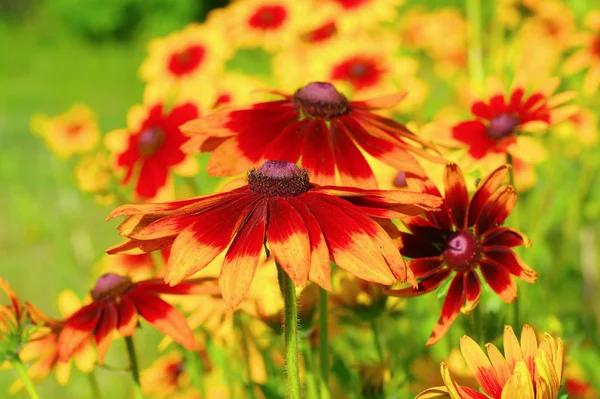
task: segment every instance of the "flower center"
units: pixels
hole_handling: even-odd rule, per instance
[[[288,161],[272,160],[267,160],[259,168],[250,170],[248,177],[248,187],[253,193],[271,197],[275,196],[284,197],[290,197],[297,196],[309,190],[311,186],[309,180],[307,171]]]
[[[350,83],[357,91],[368,87],[372,87],[380,82],[385,71],[380,66],[375,58],[363,56],[354,56],[342,62],[334,67],[331,72],[331,79],[336,80],[344,80]]]
[[[447,240],[446,248],[443,253],[443,258],[448,265],[454,269],[459,270],[464,270],[473,267],[478,261],[481,255],[481,249],[478,241],[474,234],[469,231],[461,231],[452,235],[448,241]]]
[[[339,93],[335,87],[331,83],[325,82],[312,82],[296,91],[292,100],[295,108],[303,113],[311,116],[328,120],[339,117],[349,112],[350,108],[346,97]]]
[[[108,273],[101,276],[97,281],[91,293],[94,302],[106,301],[113,300],[119,297],[131,288],[133,284],[130,278],[113,273]]]
[[[163,130],[154,126],[143,131],[142,132],[139,137],[138,146],[139,153],[143,156],[147,157],[155,154],[159,150],[163,143],[165,139],[165,134]]]
[[[396,187],[402,188],[403,187],[407,187],[406,173],[401,171],[402,172],[398,172],[393,182],[393,185]]]
[[[276,29],[283,24],[287,17],[287,13],[286,9],[282,6],[278,5],[272,6],[263,6],[258,9],[249,19],[249,23],[252,27],[261,29],[266,30],[271,30]]]
[[[486,132],[488,137],[496,140],[513,133],[514,129],[519,123],[518,118],[512,115],[506,114],[501,114],[492,118]]]
[[[72,123],[74,124],[67,125],[66,129],[67,135],[72,136],[76,136],[80,134],[83,130],[83,126],[81,124],[77,123]]]
[[[174,74],[178,76],[189,74],[195,71],[205,58],[206,49],[200,45],[192,45],[179,52],[172,54],[169,60],[168,65],[169,70]]]

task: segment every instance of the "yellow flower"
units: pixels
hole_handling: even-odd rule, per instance
[[[382,22],[391,22],[395,20],[398,14],[398,7],[404,3],[404,0],[329,0],[327,1],[337,7],[337,20],[340,26],[340,30],[344,32],[350,32],[363,30],[371,28]]]
[[[461,352],[480,387],[484,393],[459,385],[450,374],[448,367],[445,363],[441,363],[441,370],[444,386],[430,388],[420,393],[415,399],[449,398],[454,399],[511,399],[515,398],[530,399],[558,399],[563,374],[564,362],[564,345],[560,338],[554,338],[545,333],[543,340],[538,344],[535,332],[529,325],[524,325],[521,336],[520,344],[511,327],[505,325],[504,340],[504,355],[492,344],[486,344],[487,356],[475,341],[465,335],[461,340]]]
[[[585,21],[589,31],[582,34],[575,39],[575,43],[582,48],[577,51],[566,60],[564,66],[564,72],[567,74],[572,74],[587,68],[587,72],[583,84],[583,93],[590,96],[596,93],[600,83],[600,11],[595,10],[589,12],[586,16]]]
[[[51,117],[45,114],[37,114],[33,115],[30,122],[32,131],[43,138],[46,144],[59,158],[64,159],[70,158],[74,154],[87,152],[93,150],[97,143],[99,138],[99,129],[96,115],[91,109],[84,105],[80,104],[75,104],[65,112],[54,117]]]
[[[157,86],[167,90],[177,90],[191,80],[201,77],[207,83],[206,87],[210,88],[212,77],[223,69],[225,60],[230,56],[231,50],[220,29],[213,28],[207,25],[192,24],[180,31],[171,34],[165,37],[152,40],[149,45],[147,58],[143,61],[139,72],[143,81],[148,83],[152,86]]]

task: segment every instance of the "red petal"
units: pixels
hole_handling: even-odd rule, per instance
[[[318,184],[335,184],[335,165],[334,156],[328,139],[329,133],[324,121],[320,119],[313,119],[306,128],[306,133],[301,162],[302,166],[309,172],[312,181]]]
[[[492,118],[492,114],[490,109],[489,108],[485,103],[481,101],[477,101],[472,105],[471,110],[471,111],[474,115],[483,119],[488,119],[488,120]]]
[[[139,196],[145,198],[153,198],[157,193],[159,189],[165,186],[167,180],[168,172],[167,166],[155,158],[150,158],[143,161],[136,186],[135,193]]]
[[[416,278],[425,278],[430,276],[439,272],[444,265],[444,261],[438,256],[433,257],[423,258],[410,260],[408,263],[409,268],[412,270]]]
[[[495,170],[482,181],[479,184],[471,199],[468,215],[468,227],[473,226],[481,212],[482,207],[487,201],[496,191],[500,186],[502,182],[506,177],[508,173],[508,166],[501,166]]]
[[[300,157],[301,151],[304,144],[304,138],[306,134],[306,129],[308,125],[308,120],[304,120],[299,122],[288,125],[268,146],[265,150],[263,155],[263,159],[268,160],[286,160],[290,162],[296,163]]]
[[[343,184],[347,186],[354,186],[364,188],[377,188],[377,181],[370,166],[349,136],[346,128],[340,123],[332,121],[330,127],[331,141],[337,169]]]
[[[133,335],[137,327],[138,323],[137,311],[132,301],[126,295],[122,296],[117,308],[119,317],[118,322],[118,331],[121,336],[129,336]]]
[[[102,304],[98,303],[93,303],[83,307],[68,318],[65,326],[60,333],[58,340],[59,356],[62,362],[69,360],[78,347],[86,340],[90,338],[98,323],[102,314]]]
[[[497,94],[499,95],[492,96],[489,100],[489,107],[491,111],[492,116],[494,116],[505,113],[506,111],[506,106],[505,99],[503,94]]]
[[[476,272],[471,269],[464,274],[465,299],[465,303],[462,309],[466,312],[471,312],[477,305],[480,299],[482,288],[480,280]]]
[[[418,283],[418,287],[415,289],[411,287],[395,290],[388,290],[387,293],[388,295],[400,297],[410,297],[419,296],[432,291],[438,287],[451,273],[453,270],[450,268],[440,270],[436,273],[428,277],[423,279]],[[409,268],[411,266],[411,262],[409,262]]]
[[[251,210],[258,196],[244,196],[239,200],[230,202],[223,206],[205,212],[195,217],[196,221],[181,232],[174,241],[169,258],[165,277],[165,281],[172,285],[179,283],[185,278],[201,270],[205,267],[227,248],[232,239],[233,234]]]
[[[483,206],[478,218],[475,226],[476,234],[481,235],[491,229],[502,225],[514,207],[517,201],[517,194],[515,190],[512,186],[505,186],[496,191]]]
[[[529,283],[535,283],[539,275],[532,269],[517,255],[511,250],[502,246],[494,246],[492,247],[484,247],[484,253],[488,260],[493,262],[496,266],[503,267],[511,274]]]
[[[103,361],[112,341],[112,333],[117,327],[118,320],[117,305],[112,301],[106,303],[97,327],[95,333],[95,338],[98,360],[98,364],[102,365]]]
[[[443,249],[436,247],[431,241],[409,234],[405,233],[401,233],[402,242],[404,244],[401,250],[402,255],[412,258],[427,258],[432,257],[441,256]]]
[[[453,138],[467,145],[469,154],[475,159],[480,159],[482,158],[495,147],[496,142],[487,136],[487,128],[482,122],[474,120],[472,121],[463,122],[453,127],[452,132]]]
[[[443,231],[442,231],[437,227],[432,224],[429,220],[420,216],[416,216],[412,217],[406,217],[401,219],[403,223],[413,235],[433,243],[441,243],[445,242]],[[434,212],[437,213],[442,213],[440,212]]]
[[[330,267],[330,262],[329,251],[324,237],[319,224],[306,205],[301,201],[295,198],[288,198],[289,201],[301,216],[308,230],[311,250],[310,259],[311,263],[309,276],[310,280],[318,284],[326,290],[331,290]]]
[[[188,279],[174,286],[171,286],[165,283],[163,279],[155,279],[142,281],[135,284],[134,290],[147,293],[158,294],[181,295],[196,295],[203,294],[216,295],[220,293],[217,283],[217,279],[212,277],[206,277],[202,278]]]
[[[524,94],[524,90],[522,88],[518,88],[513,91],[513,92],[511,96],[510,102],[508,106],[508,112],[513,113],[515,113],[521,109],[521,105]]]
[[[462,306],[465,301],[464,282],[463,273],[457,273],[451,283],[447,293],[446,299],[442,308],[441,316],[433,330],[426,345],[429,346],[433,345],[439,341],[447,332],[458,315]]]
[[[127,295],[135,305],[139,313],[143,318],[156,327],[159,331],[168,336],[188,350],[192,351],[197,350],[197,347],[193,333],[182,313],[178,310],[163,300],[156,296],[152,295],[141,295],[138,293],[129,293]]]
[[[510,274],[504,269],[486,260],[481,260],[479,263],[481,272],[487,283],[500,297],[503,300],[508,303],[513,302],[517,296],[517,287],[515,281],[512,279]]]
[[[482,246],[502,246],[510,248],[523,245],[527,246],[531,245],[530,244],[529,238],[520,232],[511,228],[505,227],[500,227],[489,231],[483,236],[482,241]]]
[[[295,209],[286,199],[278,197],[273,197],[268,200],[268,222],[266,232],[267,244],[271,252],[275,259],[292,280],[296,286],[304,286],[309,276],[310,264],[310,242],[307,228],[301,216]]]
[[[265,239],[265,235],[267,214],[267,201],[264,199],[255,204],[251,214],[247,218],[247,222],[239,229],[228,250],[222,265],[219,282],[224,299],[229,308],[234,309],[242,302],[251,284],[257,268],[261,251],[262,251]]]
[[[451,163],[445,167],[444,181],[445,193],[445,204],[450,208],[453,222],[458,229],[462,229],[466,228],[466,222],[467,210],[469,202],[469,196],[463,174],[458,165]]]

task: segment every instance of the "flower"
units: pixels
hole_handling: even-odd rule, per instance
[[[188,102],[176,105],[168,111],[162,102],[157,102],[150,105],[137,105],[130,109],[128,116],[128,127],[124,129],[118,129],[108,133],[105,139],[105,144],[114,156],[115,168],[125,170],[125,175],[121,181],[124,186],[134,179],[135,183],[134,193],[139,197],[148,199],[157,196],[159,190],[167,185],[169,172],[173,170],[182,175],[191,176],[197,171],[197,165],[195,159],[187,156],[180,148],[187,138],[179,131],[179,126],[188,121],[197,118],[199,114],[196,105]]]
[[[437,374],[439,367],[439,361],[434,359],[433,355],[429,355],[416,358],[410,365],[410,374],[415,377],[409,384],[409,391],[415,395],[429,387],[445,383],[441,376]],[[459,350],[454,347],[445,359],[444,362],[452,375],[455,382],[463,386],[476,389],[478,385],[467,365]]]
[[[471,111],[475,118],[455,125],[452,129],[453,138],[467,147],[469,156],[477,160],[481,159],[490,154],[508,154],[523,159],[543,160],[546,152],[537,139],[521,133],[535,131],[545,128],[549,125],[559,122],[571,108],[558,106],[577,96],[575,92],[564,92],[553,97],[549,97],[559,84],[559,80],[551,80],[546,88],[526,96],[524,87],[516,87],[508,97],[503,94],[496,94],[490,97],[487,103],[483,101],[477,101],[471,106]]]
[[[266,161],[262,166],[249,172],[247,184],[227,192],[160,204],[125,205],[114,210],[107,219],[128,216],[119,227],[121,235],[128,237],[127,241],[109,249],[107,253],[145,253],[172,245],[164,281],[174,284],[205,267],[221,253],[227,249],[220,273],[219,282],[224,299],[230,308],[236,308],[245,297],[254,277],[264,245],[297,286],[303,286],[308,279],[330,290],[330,259],[343,269],[363,279],[389,285],[397,280],[412,280],[396,247],[385,231],[372,217],[387,219],[406,214],[419,214],[424,209],[434,209],[440,201],[431,195],[404,191],[398,192],[315,185],[309,182],[307,171],[287,161]]]
[[[582,47],[568,58],[563,65],[564,71],[567,74],[575,73],[586,68],[588,69],[583,82],[583,92],[590,96],[597,92],[600,82],[600,11],[594,10],[586,14],[585,22],[590,31],[581,34],[576,43]]]
[[[467,336],[461,337],[461,351],[470,369],[473,373],[483,393],[474,389],[458,385],[451,376],[445,363],[441,363],[441,372],[445,386],[427,389],[419,394],[415,399],[435,398],[468,399],[491,399],[512,398],[535,399],[558,399],[561,384],[564,365],[564,347],[561,339],[545,334],[539,345],[533,328],[528,325],[523,325],[520,344],[511,327],[505,325],[504,338],[504,348],[505,356],[492,344],[486,344],[488,357],[473,339]]]
[[[476,270],[478,268],[489,286],[508,304],[517,298],[517,287],[512,275],[530,283],[536,282],[537,274],[516,255],[511,248],[523,245],[529,246],[529,240],[522,233],[502,225],[516,204],[517,194],[512,186],[499,186],[509,171],[507,166],[498,168],[481,182],[470,200],[462,172],[456,164],[447,164],[444,179],[445,194],[441,212],[425,212],[425,217],[419,216],[403,219],[410,233],[401,233],[404,246],[401,250],[403,255],[412,258],[408,265],[419,280],[418,289],[408,288],[392,290],[388,294],[404,297],[423,295],[437,288],[445,280],[453,275],[442,310],[442,314],[426,345],[432,345],[438,342],[450,327],[463,307],[463,311],[470,312],[477,306],[481,293],[481,282]],[[415,181],[422,186],[422,191],[442,197],[433,183]]]
[[[336,15],[340,25],[344,31],[351,31],[371,28],[382,22],[393,22],[397,15],[397,8],[403,4],[404,0],[330,0],[328,1],[337,7],[337,11]]]
[[[29,333],[26,323],[25,315],[22,305],[15,292],[9,284],[4,278],[0,277],[0,288],[6,295],[9,299],[10,303],[9,305],[0,304],[0,364],[7,360],[12,360],[18,358],[18,353],[23,344],[27,341]]]
[[[105,256],[100,260],[96,266],[99,270],[99,274],[113,273],[130,277],[135,280],[147,279],[152,277],[156,277],[156,273],[162,264],[166,263],[168,258],[169,252],[167,247],[160,252],[161,259],[157,263],[151,254],[141,254],[137,255],[119,254],[109,256]]]
[[[31,303],[25,302],[27,313],[32,321],[38,328],[33,334],[30,339],[23,347],[19,355],[23,362],[34,362],[27,370],[28,376],[35,382],[39,382],[46,378],[53,369],[57,381],[61,386],[66,386],[70,377],[72,359],[59,360],[58,337],[65,325],[65,321],[51,318],[46,315]],[[96,356],[89,341],[83,341],[76,349],[73,354],[74,361],[78,369],[85,373],[89,373],[93,370]],[[59,307],[63,317],[68,317],[81,303],[73,291],[62,291],[59,295]],[[10,388],[10,392],[16,392],[23,387],[22,380],[17,380]]]
[[[97,143],[99,138],[99,129],[96,114],[87,106],[80,104],[75,104],[65,112],[54,117],[43,114],[37,114],[32,117],[31,122],[31,128],[33,132],[41,136],[47,145],[59,158],[64,159],[70,158],[73,154],[84,153],[93,150]]]
[[[82,307],[67,318],[58,338],[59,358],[62,362],[68,360],[81,344],[93,336],[96,342],[98,363],[102,364],[105,355],[111,344],[113,331],[117,330],[121,336],[132,336],[138,326],[138,314],[164,334],[169,336],[188,350],[196,350],[196,344],[193,334],[184,317],[178,310],[159,297],[160,294],[181,295],[214,294],[214,290],[210,284],[205,284],[210,280],[189,280],[175,286],[169,286],[159,280],[146,280],[134,282],[129,278],[113,273],[108,273],[98,279],[91,293],[93,302]]]
[[[191,24],[181,31],[173,33],[165,37],[152,40],[149,45],[149,54],[140,67],[140,75],[143,81],[154,85],[163,86],[167,88],[180,88],[193,81],[198,79],[210,82],[211,77],[218,73],[223,69],[225,61],[230,55],[230,49],[220,30],[206,24],[202,25]],[[209,89],[211,85],[206,85]]]
[[[374,114],[372,110],[390,107],[404,99],[403,93],[362,101],[349,101],[328,82],[313,82],[300,89],[293,95],[282,94],[283,100],[255,104],[249,107],[225,108],[205,117],[187,123],[180,128],[191,138],[184,146],[186,152],[212,152],[207,168],[209,174],[223,176],[239,174],[258,163],[267,159],[276,159],[297,162],[299,158],[303,167],[307,169],[316,184],[334,184],[337,170],[343,184],[368,188],[377,188],[377,181],[361,150],[398,169],[424,177],[424,172],[412,153],[439,160],[439,158],[410,143],[414,142],[427,147],[426,143],[397,122]]]

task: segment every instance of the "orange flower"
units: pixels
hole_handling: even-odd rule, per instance
[[[487,356],[479,346],[469,337],[465,336],[461,338],[461,351],[468,365],[484,393],[470,388],[458,385],[451,376],[445,363],[441,363],[441,372],[445,386],[427,389],[419,394],[415,399],[442,398],[461,399],[505,399],[512,398],[535,399],[558,399],[561,384],[564,365],[564,347],[560,338],[556,339],[546,333],[539,347],[533,327],[524,324],[522,332],[520,345],[511,327],[506,325],[504,335],[504,357],[493,344],[486,344]]]
[[[108,133],[105,139],[106,146],[115,156],[115,168],[126,170],[121,184],[125,185],[133,180],[135,184],[134,194],[142,198],[152,198],[159,194],[159,190],[167,185],[170,171],[175,171],[179,174],[186,175],[193,175],[197,169],[196,161],[191,157],[187,157],[180,148],[187,138],[179,131],[179,126],[186,122],[198,117],[199,113],[196,105],[189,103],[178,104],[168,110],[164,103],[156,102],[149,105],[136,105],[128,112],[128,127],[124,129],[119,129]]]
[[[509,171],[507,166],[500,167],[482,181],[470,200],[462,170],[455,164],[447,164],[444,176],[445,194],[441,212],[425,212],[425,217],[417,216],[403,220],[411,233],[401,233],[404,245],[401,249],[402,255],[412,258],[408,266],[419,280],[418,289],[408,288],[390,291],[389,294],[404,297],[411,297],[425,294],[432,291],[448,278],[452,278],[442,310],[442,314],[426,345],[432,345],[438,342],[448,330],[462,309],[468,313],[478,305],[482,289],[481,281],[476,271],[478,267],[489,286],[508,304],[517,298],[517,286],[511,275],[516,276],[527,282],[534,283],[538,274],[524,263],[510,248],[529,244],[528,239],[520,232],[502,225],[516,204],[517,194],[512,186],[500,186]],[[433,183],[416,180],[424,192],[443,197]]]
[[[572,74],[587,68],[588,70],[584,79],[583,86],[583,92],[588,95],[592,95],[596,93],[600,83],[600,11],[592,10],[586,16],[586,25],[589,29],[588,32],[581,34],[576,43],[583,47],[577,51],[566,60],[564,66],[565,73]]]
[[[406,191],[398,192],[327,186],[322,187],[309,183],[308,172],[287,161],[267,161],[260,168],[249,171],[247,184],[228,192],[160,204],[127,205],[115,209],[108,218],[128,216],[119,227],[121,235],[128,237],[127,241],[108,250],[109,253],[145,253],[172,245],[165,280],[171,284],[176,284],[184,278],[201,270],[227,248],[227,253],[222,265],[219,281],[224,298],[230,308],[236,308],[245,297],[254,277],[263,247],[268,246],[269,251],[297,286],[303,286],[309,278],[326,289],[331,289],[330,276],[330,259],[340,267],[363,279],[389,285],[397,280],[412,280],[397,249],[385,231],[373,218],[389,219],[406,214],[418,214],[424,209],[432,209],[440,203],[434,196]]]
[[[377,115],[371,111],[392,106],[403,100],[404,95],[398,94],[362,101],[349,101],[329,83],[313,82],[298,90],[294,95],[282,94],[283,100],[255,104],[249,107],[225,108],[205,117],[190,122],[182,126],[182,130],[192,138],[183,146],[186,152],[200,152],[213,151],[206,170],[211,174],[222,176],[239,174],[268,158],[296,162],[300,160],[317,184],[334,184],[337,170],[343,184],[376,189],[377,181],[361,150],[400,170],[423,176],[424,172],[412,154],[424,156],[436,160],[441,159],[412,144],[428,145],[400,123]]]
[[[23,307],[15,292],[6,280],[0,277],[0,288],[8,297],[10,301],[9,305],[0,304],[0,364],[6,360],[10,360],[17,356],[20,347],[27,339],[27,331],[25,331],[25,321]]]
[[[133,336],[138,324],[138,314],[164,334],[169,336],[188,350],[196,350],[196,344],[193,334],[184,317],[178,310],[159,297],[160,294],[181,295],[214,294],[212,286],[205,284],[208,280],[190,280],[175,286],[169,286],[158,280],[146,280],[133,283],[129,278],[109,272],[98,279],[91,293],[93,302],[84,306],[67,318],[58,338],[59,358],[62,362],[68,360],[81,344],[93,336],[96,343],[99,364],[102,364],[105,355],[111,344],[113,331],[117,330],[121,336]]]
[[[91,109],[84,105],[77,104],[70,107],[67,111],[52,118],[44,114],[37,114],[32,117],[31,122],[31,128],[33,132],[39,135],[45,140],[46,144],[59,158],[66,159],[77,153],[84,153],[93,150],[97,143],[99,138],[99,129],[96,115]]]
[[[351,31],[371,28],[382,22],[392,22],[397,16],[397,8],[404,3],[404,0],[329,0],[327,1],[336,7],[336,13],[337,19],[343,31]]]

